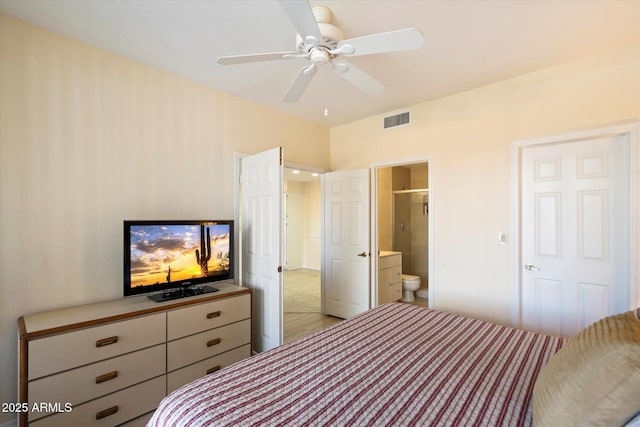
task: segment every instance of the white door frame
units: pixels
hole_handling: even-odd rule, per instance
[[[630,310],[640,306],[640,278],[638,274],[638,266],[639,256],[638,249],[640,242],[640,220],[638,216],[638,201],[640,201],[640,186],[638,186],[640,158],[639,140],[640,136],[640,123],[634,122],[614,126],[571,133],[517,141],[513,142],[511,148],[512,217],[512,234],[513,238],[512,257],[512,324],[516,327],[522,326],[522,317],[521,284],[522,278],[521,237],[520,182],[522,150],[526,147],[545,144],[552,144],[604,137],[625,136],[629,139],[629,182],[630,236],[629,246],[630,251],[629,292]]]
[[[428,269],[427,273],[428,281],[428,308],[434,308],[434,264],[433,260],[434,254],[433,248],[434,242],[433,212],[436,210],[431,207],[437,205],[433,203],[435,192],[434,187],[433,173],[434,167],[432,155],[428,155],[423,157],[414,157],[397,160],[378,162],[370,164],[371,178],[371,256],[372,260],[371,265],[371,299],[370,303],[371,307],[375,307],[377,303],[378,281],[378,255],[379,251],[378,238],[378,200],[377,196],[378,192],[377,174],[378,168],[385,168],[420,163],[428,163],[429,212],[428,221]]]

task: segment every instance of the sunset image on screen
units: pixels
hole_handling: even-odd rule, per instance
[[[229,227],[223,224],[201,225],[148,225],[132,226],[130,230],[131,236],[131,286],[135,287],[167,283],[223,274],[229,272]],[[201,241],[201,231],[204,237]]]

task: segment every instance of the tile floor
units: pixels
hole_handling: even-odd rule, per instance
[[[409,304],[416,305],[428,308],[428,299],[416,298],[414,301],[409,303]]]
[[[284,343],[289,342],[315,331],[319,330],[339,322],[341,319],[321,314],[321,288],[319,271],[303,269],[284,271]]]
[[[297,269],[293,270],[286,270],[284,273],[284,313],[318,313],[322,310],[320,301],[321,297],[320,271],[305,269]]]
[[[320,329],[330,326],[342,320],[338,318],[321,314],[321,295],[320,272],[315,270],[301,269],[284,271],[284,343],[288,342]],[[428,307],[428,300],[417,298],[412,304]]]

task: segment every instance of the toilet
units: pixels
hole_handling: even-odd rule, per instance
[[[414,292],[420,288],[420,277],[418,276],[410,275],[406,274],[402,274],[402,281],[403,291],[402,302],[414,302],[415,298]]]

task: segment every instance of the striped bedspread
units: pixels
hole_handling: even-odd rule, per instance
[[[185,386],[166,397],[147,426],[202,426],[206,425],[249,426],[292,426],[307,425],[346,426],[350,425],[427,426],[518,426],[531,424],[531,398],[534,382],[541,368],[563,343],[561,339],[519,330],[406,304],[393,303],[380,306],[346,321],[293,342],[244,360]]]

